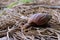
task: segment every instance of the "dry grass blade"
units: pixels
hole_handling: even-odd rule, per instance
[[[14,35],[13,38],[14,40],[18,40],[17,39]]]
[[[55,32],[60,33],[60,31],[50,28],[46,28],[49,30]]]
[[[30,40],[34,40],[34,36],[33,35],[31,36],[25,36]]]
[[[58,40],[60,40],[60,34],[56,32],[55,33],[57,34],[58,38]]]
[[[41,40],[45,40],[42,36],[41,39]]]

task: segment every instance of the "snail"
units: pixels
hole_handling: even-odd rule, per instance
[[[28,19],[28,21],[24,26],[24,27],[28,27],[28,26],[36,24],[34,25],[43,25],[49,22],[49,20],[53,17],[51,15],[47,14],[40,13],[42,14],[38,13],[33,15]]]

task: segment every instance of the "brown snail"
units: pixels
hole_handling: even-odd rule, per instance
[[[41,14],[37,13],[39,14],[35,14],[31,16],[28,20],[28,23],[25,24],[24,27],[27,27],[34,24],[37,25],[43,25],[47,23],[48,23],[48,21],[53,17],[51,15],[47,14]]]

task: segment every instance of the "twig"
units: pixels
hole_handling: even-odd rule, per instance
[[[8,31],[7,34],[7,39],[9,40],[9,33]],[[8,26],[8,30],[9,32],[9,27]]]

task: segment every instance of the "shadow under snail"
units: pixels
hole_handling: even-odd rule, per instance
[[[31,16],[28,20],[28,22],[22,27],[28,27],[32,25],[43,25],[49,22],[49,20],[53,17],[51,15],[42,13],[41,14],[39,13],[37,14],[35,14]]]

